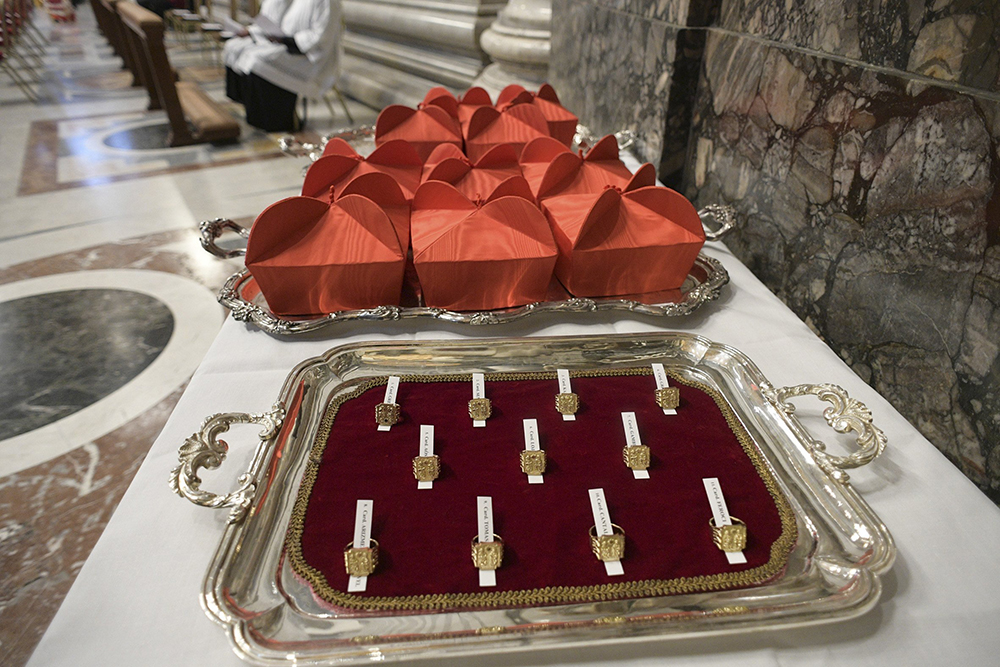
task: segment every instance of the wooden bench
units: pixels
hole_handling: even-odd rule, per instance
[[[123,68],[127,69],[134,75],[130,86],[137,87],[143,85],[141,77],[125,39],[125,29],[115,7],[119,0],[91,0],[93,9],[100,28],[114,51],[123,60]]]
[[[169,62],[163,40],[164,27],[162,19],[154,13],[126,0],[121,0],[115,6],[120,17],[133,60],[137,63],[139,75],[149,92],[152,109],[154,101],[166,111],[170,126],[168,146],[180,146],[198,143],[236,140],[240,134],[240,126],[233,116],[192,82],[177,81],[177,76]]]

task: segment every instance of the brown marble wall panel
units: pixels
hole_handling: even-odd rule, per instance
[[[557,0],[553,3],[552,55],[550,75],[564,105],[572,110],[596,133],[601,135],[629,128],[638,134],[641,159],[658,162],[663,151],[663,135],[676,42],[677,31],[660,22],[653,22],[629,13],[614,10],[595,3]]]
[[[737,206],[747,223],[726,242],[758,276],[991,497],[1000,502],[1000,174],[1000,105],[990,93],[976,96],[916,81],[904,72],[890,74],[729,34],[710,32],[694,114],[689,157],[685,171],[686,191],[699,205],[723,201]]]
[[[631,14],[646,19],[655,19],[680,25],[686,24],[688,13],[691,8],[689,0],[592,0],[592,4],[608,9]],[[577,2],[569,1],[573,4],[582,4]],[[706,3],[694,3],[697,5]]]
[[[682,168],[688,140],[691,108],[697,83],[705,32],[695,28],[709,24],[717,10],[718,1],[689,4],[689,0],[554,0],[550,75],[565,105],[577,113],[583,122],[600,135],[627,128],[637,133],[639,158],[660,165],[660,176],[668,180]]]
[[[792,3],[781,0],[724,0],[718,27],[869,64],[965,85],[984,90],[1000,91],[1000,3],[993,0],[845,0],[839,3],[826,0],[803,0]]]

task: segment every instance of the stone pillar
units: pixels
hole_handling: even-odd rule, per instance
[[[343,40],[344,50],[339,87],[341,91],[376,108],[392,104],[417,105],[432,86],[443,86],[455,92],[464,91],[482,71],[489,59],[480,47],[479,38],[493,21],[503,4],[502,0],[343,0],[345,31]]]
[[[552,13],[551,0],[509,0],[508,4],[498,14],[498,18],[482,35],[480,42],[483,49],[494,61],[476,79],[475,84],[484,88],[494,97],[507,85],[517,83],[532,91],[548,80]]]

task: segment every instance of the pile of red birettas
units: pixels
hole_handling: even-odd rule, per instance
[[[313,315],[399,304],[410,256],[424,305],[454,310],[500,309],[546,300],[554,275],[570,295],[584,297],[629,296],[633,298],[680,288],[706,238],[697,212],[688,200],[671,189],[655,186],[655,169],[648,163],[632,174],[620,160],[615,137],[607,136],[583,154],[570,150],[578,118],[561,106],[554,90],[546,84],[535,94],[513,85],[503,91],[494,105],[486,91],[474,87],[458,98],[442,88],[432,89],[417,109],[395,105],[384,108],[377,119],[374,152],[363,158],[346,142],[334,138],[307,172],[301,195],[276,202],[257,216],[247,245],[246,264],[273,312],[279,315]]]

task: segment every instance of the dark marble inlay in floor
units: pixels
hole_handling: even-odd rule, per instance
[[[169,341],[174,325],[172,313],[165,304],[148,295],[118,289],[86,289],[36,295],[0,303],[0,415],[0,440],[28,432],[74,413],[108,395],[134,378],[158,356]]]
[[[127,129],[112,133],[104,138],[103,143],[112,148],[127,150],[138,150],[161,149],[168,147],[168,139],[170,131],[169,125],[163,123],[151,124]]]

